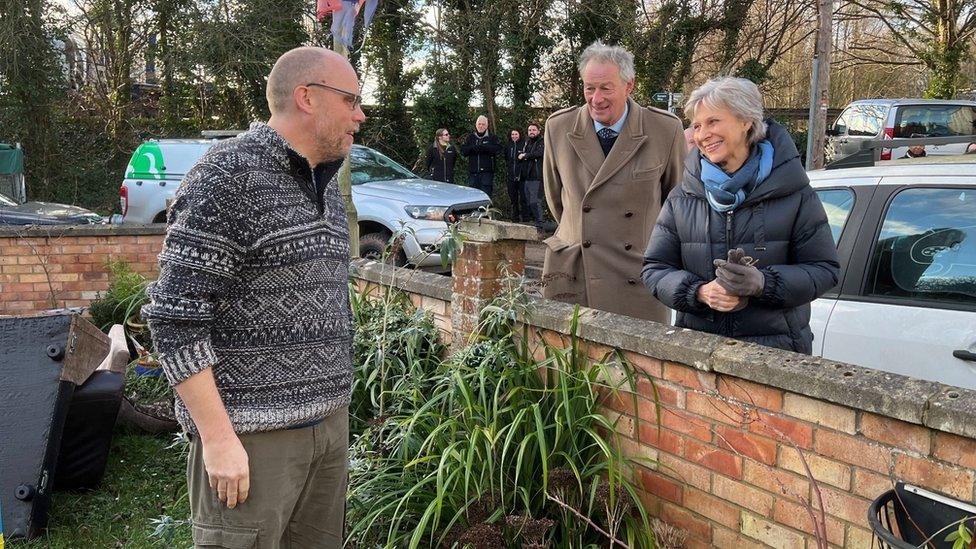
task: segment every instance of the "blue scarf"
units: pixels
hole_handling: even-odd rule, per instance
[[[733,210],[742,204],[748,195],[768,177],[771,171],[774,153],[773,145],[767,140],[763,140],[754,146],[747,160],[740,169],[730,176],[719,167],[709,161],[702,155],[700,159],[701,171],[701,178],[704,185],[707,200],[711,208],[718,212],[723,213]]]

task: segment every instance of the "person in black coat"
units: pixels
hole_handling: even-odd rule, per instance
[[[428,148],[426,155],[426,163],[425,172],[430,179],[447,183],[454,184],[454,169],[457,156],[457,150],[450,142],[450,135],[447,129],[441,128],[435,132],[435,141]]]
[[[839,264],[826,214],[799,160],[799,154],[787,130],[770,120],[762,121],[762,98],[756,85],[745,79],[728,77],[711,80],[691,94],[684,112],[692,118],[696,148],[687,156],[682,184],[670,193],[653,230],[643,259],[642,281],[657,299],[676,311],[678,326],[808,354],[812,352],[813,335],[809,326],[811,302],[832,288],[838,282]]]
[[[505,149],[507,188],[508,194],[512,208],[512,221],[523,221],[525,209],[525,199],[524,192],[521,181],[521,169],[518,157],[524,150],[525,142],[521,136],[521,132],[517,129],[512,129],[510,133],[510,140]]]
[[[538,124],[532,123],[527,128],[528,137],[523,151],[518,157],[520,161],[521,175],[527,208],[526,221],[537,223],[543,222],[540,197],[542,193],[544,141]]]
[[[476,121],[476,132],[468,135],[465,143],[460,146],[461,153],[468,159],[469,182],[470,186],[481,190],[491,197],[493,189],[493,180],[495,168],[495,156],[502,151],[502,147],[497,137],[488,131],[488,119],[484,116],[479,116]]]

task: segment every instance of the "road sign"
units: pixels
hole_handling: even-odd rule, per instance
[[[668,101],[669,96],[669,92],[657,92],[652,97],[653,101],[663,103]]]

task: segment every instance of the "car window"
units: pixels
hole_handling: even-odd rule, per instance
[[[854,116],[855,110],[853,107],[849,107],[844,110],[834,123],[833,128],[838,135],[846,135],[850,124],[850,119]]]
[[[909,189],[899,192],[891,202],[874,248],[867,291],[868,295],[932,301],[944,304],[976,304],[976,188],[957,188],[925,188]]]
[[[968,135],[976,135],[976,107],[961,105],[907,105],[898,107],[895,119],[893,133],[894,137],[938,137]]]
[[[373,181],[386,181],[396,179],[415,179],[419,177],[406,168],[378,152],[364,147],[354,147],[350,152],[351,164],[351,177],[353,186]]]
[[[849,119],[848,130],[848,134],[852,136],[876,136],[881,132],[886,112],[883,106],[873,105],[860,105],[854,108],[853,114]]]
[[[825,189],[816,191],[816,192],[822,203],[826,212],[832,235],[835,245],[838,244],[844,227],[854,204],[855,194],[849,189]]]

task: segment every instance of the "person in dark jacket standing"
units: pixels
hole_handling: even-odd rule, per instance
[[[532,123],[527,128],[528,138],[524,150],[518,157],[520,161],[521,175],[527,208],[526,220],[538,224],[543,221],[540,199],[542,188],[542,177],[543,171],[542,166],[544,150],[544,141],[538,124]]]
[[[426,172],[431,179],[447,183],[454,183],[454,169],[457,156],[457,150],[450,142],[450,134],[448,130],[444,128],[440,128],[435,133],[435,141],[429,146],[426,156]]]
[[[521,168],[518,156],[524,151],[525,143],[521,136],[521,132],[517,129],[512,129],[510,133],[510,141],[505,149],[507,188],[508,194],[512,208],[512,221],[523,221],[526,212],[524,190],[521,181]]]
[[[476,132],[468,135],[465,142],[460,148],[463,155],[468,159],[469,181],[471,186],[485,192],[490,198],[492,195],[495,164],[495,156],[502,151],[502,147],[497,137],[488,131],[488,119],[482,115],[476,119]]]
[[[756,85],[745,79],[728,77],[711,80],[692,93],[683,112],[692,118],[696,148],[687,158],[682,184],[670,193],[651,235],[644,257],[642,279],[657,300],[678,311],[675,325],[802,353],[812,353],[813,334],[809,327],[810,303],[833,287],[838,281],[839,263],[824,208],[810,185],[789,132],[771,120],[763,121],[763,100]]]

